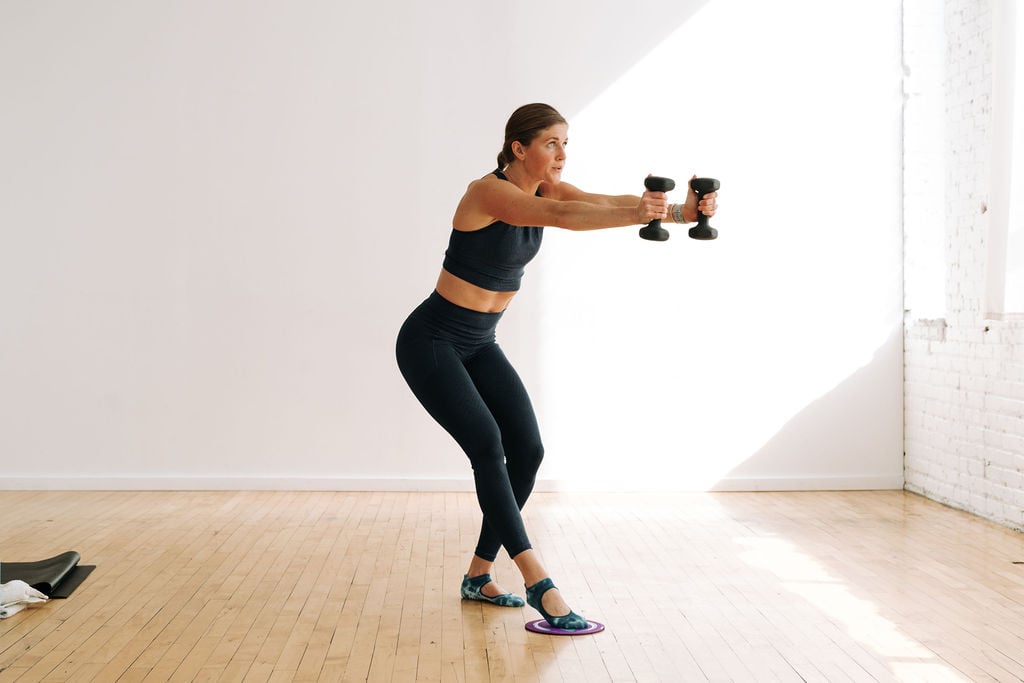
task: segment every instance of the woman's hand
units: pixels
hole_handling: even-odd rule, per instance
[[[667,218],[668,204],[666,193],[645,190],[637,207],[638,224],[645,224],[655,219],[663,219]]]
[[[686,200],[682,210],[684,222],[689,223],[698,221],[698,211],[710,217],[714,216],[717,206],[717,192],[706,193],[698,205],[696,194],[688,182],[687,183],[688,191]],[[691,179],[697,177],[695,174]]]

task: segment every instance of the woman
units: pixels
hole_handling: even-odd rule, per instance
[[[544,569],[527,536],[520,511],[531,493],[544,450],[528,392],[495,341],[495,328],[519,287],[524,268],[539,250],[544,226],[583,230],[639,225],[654,219],[695,222],[698,210],[710,216],[716,211],[716,193],[707,194],[699,204],[691,189],[684,205],[669,205],[664,193],[646,191],[641,197],[589,194],[560,180],[566,157],[568,123],[556,110],[546,104],[532,104],[517,108],[508,121],[497,170],[470,184],[455,212],[450,240],[435,291],[409,316],[399,333],[396,350],[399,367],[410,388],[432,417],[451,434],[470,459],[483,520],[479,540],[461,587],[462,598],[521,608],[523,599],[504,591],[489,575],[499,549],[503,545],[523,576],[527,600],[555,629],[576,630],[587,627],[587,621],[570,609]]]

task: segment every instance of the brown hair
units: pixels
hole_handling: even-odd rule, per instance
[[[513,112],[506,125],[505,132],[505,139],[502,149],[497,158],[498,168],[502,169],[515,159],[512,149],[512,143],[517,141],[526,147],[539,135],[541,131],[553,125],[567,123],[560,113],[549,105],[541,103],[534,103],[521,106]]]

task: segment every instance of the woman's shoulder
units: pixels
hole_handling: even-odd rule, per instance
[[[497,207],[505,206],[514,199],[510,197],[509,193],[514,191],[514,187],[506,181],[499,178],[492,173],[486,176],[472,180],[468,185],[456,209],[453,225],[457,230],[475,230],[494,222]]]
[[[470,181],[466,190],[466,195],[470,195],[505,191],[512,187],[511,183],[504,179],[499,177],[492,172],[482,177]]]
[[[485,186],[492,184],[507,184],[507,181],[495,174],[498,172],[491,172],[481,177],[475,178],[469,182],[468,187]]]

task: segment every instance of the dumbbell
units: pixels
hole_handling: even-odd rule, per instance
[[[654,219],[647,225],[640,229],[639,236],[647,240],[658,241],[665,241],[669,239],[670,233],[661,226],[661,219]],[[656,192],[669,192],[675,188],[675,183],[673,179],[655,176],[648,176],[644,181],[644,185],[649,191]]]
[[[717,238],[719,232],[709,225],[709,217],[698,210],[697,225],[689,229],[688,234],[690,238],[701,240],[712,240]],[[703,199],[704,195],[720,189],[720,182],[716,178],[695,178],[690,181],[690,186],[696,194],[698,203]],[[640,229],[639,234],[644,239],[655,241],[664,241],[670,238],[670,233],[662,227],[660,219],[654,219],[646,226]],[[644,180],[645,187],[650,191],[667,192],[675,188],[675,182],[670,178],[650,176]]]
[[[688,234],[690,238],[701,240],[711,240],[716,239],[718,235],[718,231],[709,225],[709,217],[698,210],[698,218],[697,225],[689,229]],[[705,194],[716,191],[720,188],[720,183],[717,179],[703,177],[705,178],[695,178],[690,181],[690,187],[696,192],[698,204]]]

